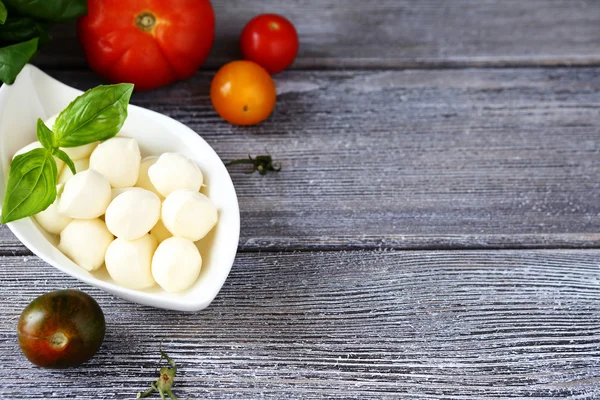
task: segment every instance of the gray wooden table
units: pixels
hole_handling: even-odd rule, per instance
[[[600,2],[593,0],[293,0],[214,0],[218,23],[217,42],[206,68],[189,81],[134,96],[132,102],[180,120],[202,135],[225,160],[268,151],[284,164],[284,172],[264,177],[244,175],[243,169],[231,169],[241,207],[242,227],[238,258],[223,289],[210,308],[195,314],[168,312],[128,303],[63,275],[36,258],[3,226],[0,230],[0,362],[6,370],[0,384],[1,399],[129,399],[153,381],[159,341],[181,366],[175,392],[182,398],[213,399],[519,399],[600,399]],[[238,128],[225,123],[213,112],[207,92],[216,67],[239,56],[236,41],[243,24],[254,14],[273,11],[288,16],[298,27],[303,47],[293,69],[277,76],[279,98],[275,114],[266,122],[254,128]],[[77,369],[56,372],[37,369],[22,358],[16,339],[16,321],[24,306],[37,295],[59,288],[79,288],[95,296],[105,311],[108,327],[106,342],[94,360]],[[83,90],[103,82],[85,66],[72,25],[56,31],[54,43],[36,61],[48,74]]]

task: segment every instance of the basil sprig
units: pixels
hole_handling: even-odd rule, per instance
[[[52,150],[54,146],[54,139],[52,130],[48,128],[42,120],[38,117],[37,126],[37,137],[40,142],[44,148]]]
[[[6,21],[7,15],[7,11],[6,6],[2,3],[4,2],[0,1],[0,24],[4,24]]]
[[[126,84],[119,85],[101,86],[75,99],[57,118],[54,124],[55,143],[60,147],[74,147],[100,140],[104,140],[115,136],[121,128],[127,116],[127,107],[134,86]]]
[[[27,17],[22,17],[10,16],[0,28],[0,43],[18,43],[35,38],[40,38],[40,46],[51,40],[47,30],[49,25],[44,22],[39,22]]]
[[[73,174],[76,174],[76,169],[74,163],[65,152],[54,146],[54,134],[45,124],[41,119],[38,119],[37,124],[37,135],[38,139],[44,148],[49,149],[53,155],[63,161],[69,168]]]
[[[10,84],[14,83],[17,75],[37,51],[38,47],[39,38],[36,38],[20,43],[0,48],[0,81]]]
[[[60,22],[76,18],[87,14],[87,0],[25,0],[2,0],[10,10],[14,10],[18,14],[46,21]]]
[[[74,176],[77,173],[76,168],[74,163],[67,154],[63,151],[59,149],[54,149],[52,153],[55,157],[63,161],[71,171]]]
[[[77,18],[87,13],[87,0],[0,0],[0,81],[8,84],[12,84],[23,67],[38,51],[44,45],[50,40],[49,30],[53,24]]]
[[[5,223],[35,214],[46,209],[56,199],[57,166],[51,152],[44,148],[38,148],[16,157],[12,162],[2,214],[2,222]]]
[[[46,209],[56,200],[57,194],[56,187],[58,179],[58,171],[54,156],[65,162],[74,174],[76,173],[74,163],[60,147],[75,147],[114,137],[121,129],[128,115],[127,108],[133,89],[133,84],[120,84],[95,87],[77,98],[60,114],[51,131],[40,118],[37,123],[37,137],[43,147],[35,149],[14,158],[10,166],[7,188],[2,209],[1,222],[5,224],[17,220],[34,215]]]

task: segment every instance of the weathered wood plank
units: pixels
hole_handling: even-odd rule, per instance
[[[264,177],[244,174],[244,167],[231,168],[242,211],[241,250],[385,248],[592,247],[600,246],[600,145],[600,131],[595,124],[600,114],[600,69],[453,70],[318,72],[288,72],[278,78],[280,94],[276,112],[267,122],[252,128],[236,128],[222,121],[213,110],[208,96],[211,73],[200,74],[196,79],[152,92],[135,94],[132,102],[175,117],[201,134],[226,161],[268,151],[285,166],[283,172]],[[91,72],[50,72],[54,76],[83,89],[100,83]],[[0,233],[3,251],[23,251],[5,228]]]
[[[594,0],[422,0],[417,2],[409,0],[381,0],[373,1],[351,0],[297,0],[293,1],[263,0],[259,1],[229,0],[225,1],[213,1],[217,18],[217,31],[214,49],[207,63],[207,68],[216,68],[233,59],[239,58],[238,42],[239,34],[247,21],[259,13],[272,12],[283,14],[293,21],[299,30],[302,46],[294,68],[379,68],[489,66],[597,65],[600,61],[599,27],[597,22],[600,18],[600,4]],[[37,60],[38,64],[45,67],[83,67],[85,63],[76,36],[75,25],[58,28],[54,33],[55,39]]]
[[[176,392],[183,398],[226,399],[311,399],[334,398],[493,399],[526,398],[598,399],[600,395],[598,371],[600,364],[600,250],[574,251],[349,252],[262,254],[240,254],[225,286],[212,306],[196,315],[166,312],[126,303],[70,279],[33,257],[0,257],[0,361],[8,371],[0,382],[0,397],[14,399],[130,399],[153,379],[158,344],[160,340],[181,366],[181,376]],[[19,353],[15,331],[18,315],[29,300],[45,291],[74,286],[93,294],[105,311],[109,333],[98,357],[82,368],[61,372],[46,371],[31,367]]]

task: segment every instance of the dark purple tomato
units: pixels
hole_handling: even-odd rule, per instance
[[[33,364],[47,368],[65,368],[77,366],[91,359],[99,349],[104,339],[105,331],[105,320],[103,312],[97,302],[87,294],[77,290],[60,290],[41,295],[35,299],[25,308],[20,317],[18,325],[18,338],[21,349],[24,354]]]

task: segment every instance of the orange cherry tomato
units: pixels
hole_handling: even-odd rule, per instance
[[[220,69],[213,79],[211,86],[211,101],[218,114],[227,121],[235,125],[255,125],[266,119],[273,111],[276,101],[276,88],[273,80],[268,72],[256,63],[249,61],[235,61],[227,64]]]

